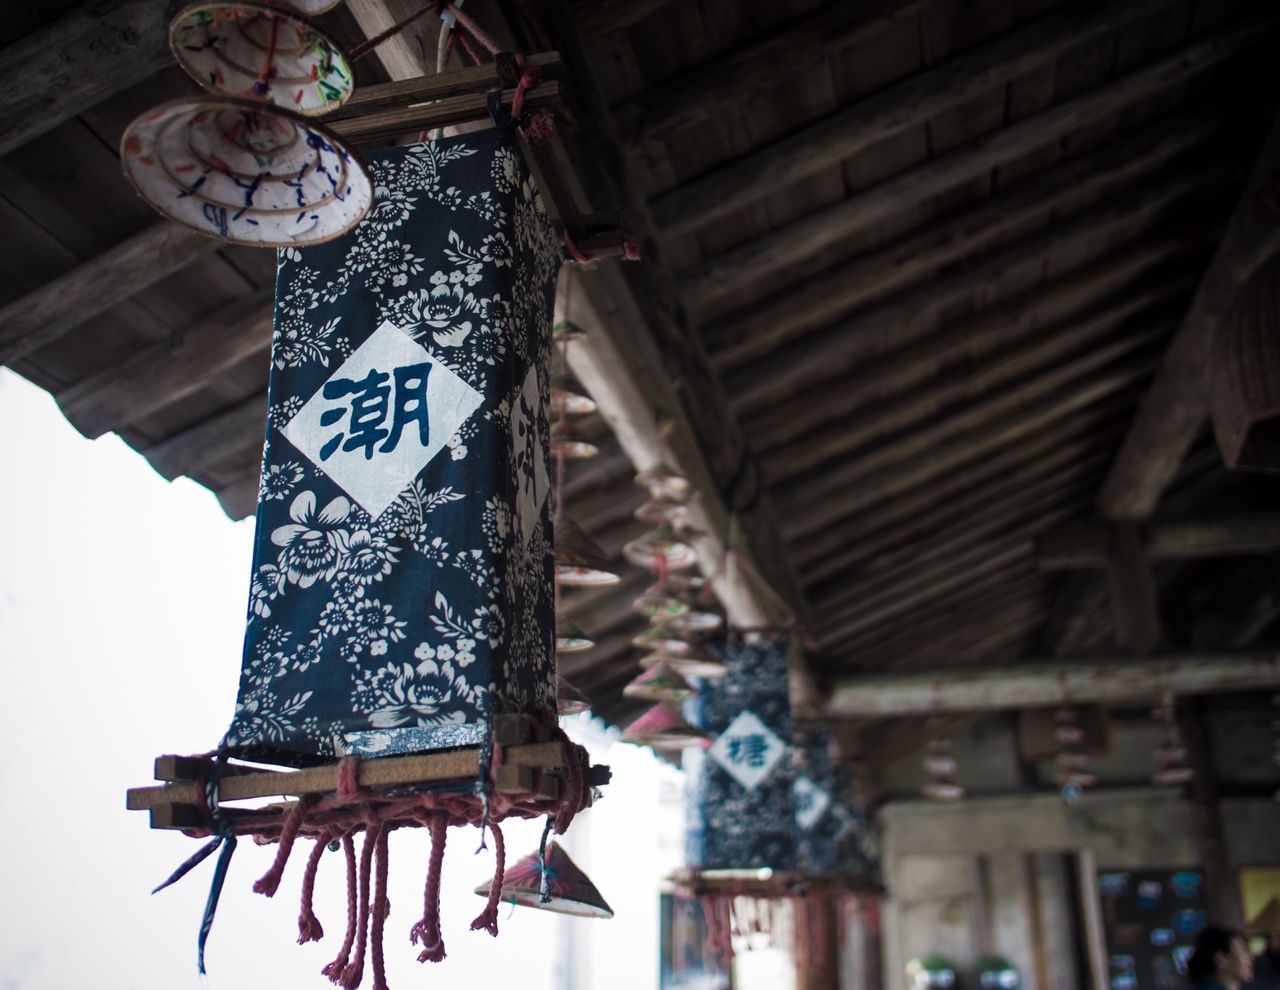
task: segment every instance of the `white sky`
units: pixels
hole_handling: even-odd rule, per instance
[[[211,493],[189,481],[166,482],[114,435],[88,442],[67,423],[48,394],[0,368],[0,654],[5,681],[0,696],[0,990],[175,990],[202,985],[195,971],[195,938],[213,864],[208,860],[177,885],[153,897],[147,892],[198,847],[198,841],[148,828],[145,813],[124,811],[124,790],[149,783],[152,760],[159,753],[207,751],[222,737],[234,709],[251,552],[252,522],[228,522]],[[392,836],[386,959],[391,990],[420,986],[477,988],[518,981],[523,990],[567,990],[566,948],[572,946],[577,987],[648,990],[657,986],[657,881],[680,860],[672,796],[679,777],[647,753],[592,734],[591,755],[615,770],[604,801],[576,821],[567,845],[616,911],[613,921],[568,920],[536,910],[502,908],[499,938],[467,929],[484,902],[470,891],[492,873],[491,852],[473,856],[477,831],[451,829],[444,867],[442,918],[448,960],[420,966],[406,933],[420,916],[429,839],[424,831],[399,831]],[[318,944],[296,946],[299,877],[310,843],[300,843],[274,901],[251,893],[251,883],[269,867],[274,850],[242,841],[232,864],[208,950],[209,988],[330,987],[318,970],[335,955],[345,927],[345,879],[340,854],[322,860],[315,906],[327,936]],[[512,858],[535,849],[541,825],[515,822],[505,829]]]

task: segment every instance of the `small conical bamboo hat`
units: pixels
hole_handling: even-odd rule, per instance
[[[524,857],[505,871],[499,899],[513,904],[582,917],[609,919],[613,917],[613,912],[591,880],[554,841],[547,842],[546,851],[547,901],[543,901],[541,895],[543,872],[537,852]],[[493,883],[492,879],[474,888],[476,894],[488,897]]]
[[[373,200],[373,186],[361,160],[334,135],[304,117],[282,109],[250,101],[196,97],[168,102],[132,121],[121,140],[121,165],[126,177],[147,203],[167,218],[221,241],[257,247],[302,247],[329,241],[347,232],[364,218]]]
[[[590,700],[577,688],[563,677],[557,674],[557,712],[561,715],[573,715],[589,710],[591,706]]]
[[[658,701],[680,702],[694,695],[696,691],[676,667],[665,661],[644,670],[623,688],[623,696]]]
[[[676,707],[668,703],[661,703],[652,707],[630,724],[621,736],[622,741],[640,745],[645,745],[664,750],[684,749],[693,746],[705,746],[710,742],[707,735],[686,721]]]
[[[563,513],[557,513],[554,522],[555,544],[555,556],[558,578],[563,586],[599,586],[617,583],[621,577],[611,570],[607,556],[595,541],[591,539],[573,519]]]
[[[289,11],[257,3],[224,3],[200,2],[186,8],[171,22],[169,44],[178,64],[202,87],[215,95],[264,101],[304,115],[324,114],[346,102],[354,88],[354,74],[345,53],[316,27]]]

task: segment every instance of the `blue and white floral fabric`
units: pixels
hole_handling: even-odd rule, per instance
[[[874,838],[870,833],[865,812],[853,804],[854,782],[845,768],[834,766],[830,757],[829,734],[826,729],[812,729],[798,734],[793,743],[792,754],[795,771],[793,786],[798,868],[808,873],[840,876],[877,882],[878,868],[873,854]]]
[[[555,709],[552,508],[547,414],[549,342],[559,245],[525,164],[501,129],[384,151],[367,157],[376,197],[367,218],[349,234],[318,247],[280,252],[268,422],[258,513],[250,603],[237,710],[225,743],[233,754],[301,765],[342,754],[376,755],[479,742],[492,713]]]
[[[687,809],[686,853],[689,866],[701,869],[758,869],[793,870],[797,867],[793,798],[793,770],[788,756],[791,725],[788,684],[789,639],[764,639],[750,644],[739,640],[709,644],[729,668],[724,678],[702,682],[700,693],[686,704],[690,721],[716,738],[708,750],[685,750]]]

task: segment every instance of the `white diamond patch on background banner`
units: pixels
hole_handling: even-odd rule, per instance
[[[797,825],[805,831],[810,831],[819,821],[831,803],[830,795],[806,776],[798,776],[793,784],[793,797],[795,808],[795,817]]]
[[[745,709],[733,719],[708,750],[708,755],[746,789],[751,790],[767,777],[786,752],[787,745],[751,711]]]
[[[330,377],[282,430],[288,440],[376,519],[440,451],[481,404],[483,396],[392,323],[384,322]]]

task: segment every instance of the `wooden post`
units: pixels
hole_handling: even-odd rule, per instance
[[[1140,530],[1134,525],[1118,525],[1114,531],[1111,557],[1108,569],[1108,578],[1117,643],[1124,649],[1141,654],[1149,653],[1161,640],[1161,625],[1155,586]]]
[[[1227,852],[1214,771],[1211,746],[1205,722],[1203,700],[1190,697],[1178,704],[1178,718],[1183,741],[1187,749],[1190,766],[1196,774],[1189,790],[1195,807],[1196,839],[1200,849],[1202,866],[1204,871],[1210,923],[1236,928],[1243,928],[1243,917],[1239,894]]]
[[[794,898],[794,958],[796,970],[796,990],[839,990],[839,932],[836,894],[829,889]]]

